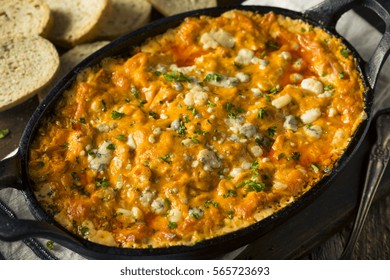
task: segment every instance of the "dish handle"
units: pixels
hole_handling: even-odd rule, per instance
[[[0,161],[0,189],[10,188],[21,189],[22,185],[21,164],[21,157],[19,153],[18,149],[16,149],[9,155],[5,158]]]
[[[365,66],[365,71],[371,88],[374,89],[376,84],[379,73],[390,52],[390,2],[385,0],[340,0],[336,1],[332,0],[326,0],[306,11],[305,15],[311,18],[319,20],[322,25],[335,29],[337,22],[341,16],[343,14],[347,11],[358,5],[371,9],[383,20],[386,25],[385,31],[380,41],[373,54]]]

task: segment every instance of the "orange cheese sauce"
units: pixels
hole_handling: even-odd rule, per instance
[[[53,114],[43,122],[30,148],[29,172],[34,185],[36,196],[46,211],[67,229],[94,242],[111,246],[134,248],[159,247],[184,244],[189,245],[248,226],[274,213],[300,196],[329,172],[345,149],[357,127],[364,117],[364,87],[353,57],[339,39],[332,37],[322,30],[302,22],[271,13],[263,15],[238,11],[230,11],[217,18],[204,17],[188,18],[178,27],[149,40],[135,50],[129,58],[107,59],[98,66],[80,74],[73,86],[66,91]]]

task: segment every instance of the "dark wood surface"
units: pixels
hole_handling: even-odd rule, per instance
[[[264,235],[258,240],[250,244],[237,258],[241,259],[337,259],[341,253],[352,226],[352,222],[357,206],[367,161],[367,155],[374,140],[373,133],[370,133],[360,150],[328,189],[323,192],[315,201],[285,222]],[[390,259],[390,195],[390,171],[388,170],[367,220],[353,255],[352,259]],[[16,148],[26,123],[38,104],[38,99],[35,97],[10,110],[0,113],[0,129],[9,128],[11,132],[6,138],[0,140],[0,159]],[[375,20],[371,22],[380,29],[382,25]],[[155,10],[152,17],[156,18],[161,16]],[[222,0],[223,4],[230,2]],[[232,1],[236,3],[241,1]]]

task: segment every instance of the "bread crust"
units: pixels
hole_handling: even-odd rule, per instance
[[[52,80],[58,70],[59,64],[59,57],[56,49],[51,42],[39,36],[18,36],[16,37],[6,37],[0,38],[0,76],[3,78],[0,82],[0,111],[4,111],[13,107],[34,96]]]

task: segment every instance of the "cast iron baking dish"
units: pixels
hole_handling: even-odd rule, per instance
[[[255,240],[296,213],[315,199],[332,181],[340,172],[351,157],[356,152],[366,133],[372,120],[372,108],[375,84],[380,70],[389,53],[390,47],[390,3],[381,3],[377,0],[327,0],[303,13],[273,7],[253,6],[221,7],[194,11],[158,20],[136,31],[119,38],[90,56],[80,63],[57,84],[35,111],[26,128],[19,144],[18,151],[12,156],[0,162],[0,188],[12,187],[21,191],[34,215],[39,220],[19,220],[0,216],[0,239],[6,241],[14,241],[32,237],[40,237],[50,239],[88,258],[99,259],[205,259],[221,257],[223,254],[241,247]],[[342,38],[343,43],[351,50],[356,60],[366,88],[365,97],[365,109],[367,117],[358,128],[346,150],[331,173],[293,203],[263,220],[243,229],[225,235],[202,241],[193,246],[175,246],[164,248],[138,249],[109,247],[90,242],[69,232],[52,219],[40,206],[33,193],[28,174],[28,155],[30,142],[34,137],[41,119],[51,113],[64,91],[68,89],[75,80],[78,73],[84,69],[99,64],[105,57],[115,57],[128,54],[132,47],[139,46],[147,39],[162,33],[169,29],[177,26],[187,17],[196,17],[201,15],[218,16],[231,9],[246,10],[263,14],[271,11],[296,19],[300,19],[315,26],[320,27],[336,37]],[[386,22],[386,32],[370,60],[366,63],[350,44],[335,31],[336,22],[344,12],[357,5],[361,5],[374,11]]]

